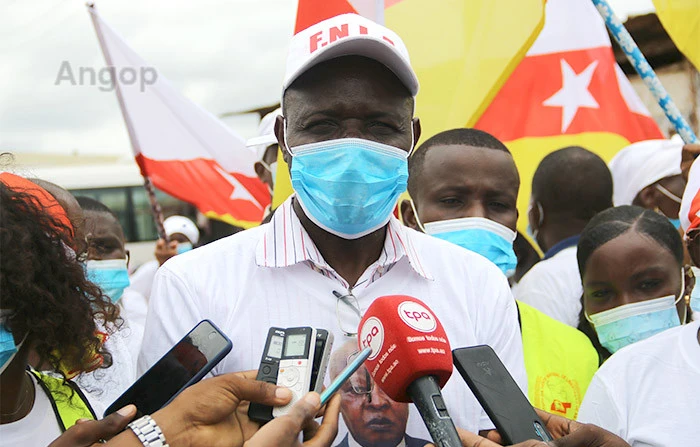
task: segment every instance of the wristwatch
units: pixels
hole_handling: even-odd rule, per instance
[[[145,447],[169,447],[165,440],[165,438],[160,428],[156,423],[148,414],[139,419],[128,424],[128,426],[134,433]]]

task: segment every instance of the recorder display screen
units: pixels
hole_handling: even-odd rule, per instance
[[[283,348],[284,340],[282,336],[275,335],[273,337],[272,335],[267,355],[269,357],[275,358],[279,359],[281,357]]]
[[[306,345],[307,335],[303,334],[293,334],[286,337],[285,357],[303,356],[305,353],[305,349]]]

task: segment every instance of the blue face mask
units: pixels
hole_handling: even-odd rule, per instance
[[[670,328],[680,326],[681,322],[676,308],[677,298],[672,295],[664,297],[625,305],[591,315],[586,317],[593,325],[602,346],[613,353],[626,346],[645,339]]]
[[[694,315],[695,319],[700,318],[700,270],[696,267],[691,267],[695,276],[696,280],[695,284],[691,292],[690,297],[690,308],[697,316]]]
[[[680,229],[681,225],[680,219],[676,218],[677,219],[673,219],[669,218],[669,220],[677,230]]]
[[[193,249],[193,246],[191,242],[179,242],[176,249],[177,250],[177,254],[180,254],[184,253]]]
[[[455,244],[484,256],[501,269],[506,276],[512,275],[517,265],[517,259],[513,247],[516,233],[508,228],[492,220],[479,217],[470,217],[425,223],[423,232]]]
[[[113,303],[117,303],[122,296],[124,291],[130,284],[127,267],[126,259],[117,259],[113,260],[88,260],[86,266],[88,280],[99,286],[103,293],[108,296]]]
[[[11,362],[17,353],[26,339],[26,335],[20,344],[16,346],[14,338],[11,332],[6,329],[6,317],[9,311],[4,309],[0,311],[0,376]]]
[[[373,232],[387,224],[400,194],[406,190],[408,175],[407,152],[398,148],[367,140],[355,138],[344,138],[303,145],[292,148],[291,182],[300,205],[310,220],[326,231],[345,239],[356,239]]]

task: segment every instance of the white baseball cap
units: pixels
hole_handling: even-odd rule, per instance
[[[256,152],[257,160],[262,160],[265,154],[266,149],[271,145],[279,143],[274,133],[274,127],[277,117],[282,115],[281,107],[277,109],[267,114],[261,119],[258,130],[258,136],[248,139],[246,143],[246,147],[250,147]]]
[[[391,70],[415,97],[419,88],[418,79],[411,66],[408,52],[405,45],[399,36],[389,29],[357,14],[343,14],[320,22],[294,35],[291,40],[283,87],[283,92],[302,74],[319,63],[343,56],[358,55],[378,61]]]
[[[188,218],[183,216],[176,215],[166,218],[163,223],[164,229],[167,235],[171,236],[176,233],[182,234],[188,238],[193,245],[199,241],[199,231],[196,225]]]

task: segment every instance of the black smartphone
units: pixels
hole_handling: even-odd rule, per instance
[[[187,387],[198,382],[220,362],[232,349],[232,343],[210,320],[204,320],[199,323],[187,334],[178,343],[144,374],[128,389],[105,411],[104,416],[115,412],[126,405],[133,404],[137,407],[137,418],[145,414],[151,414],[163,407]]]
[[[550,441],[552,438],[526,397],[492,348],[485,345],[452,350],[453,362],[457,369],[488,415],[507,445],[515,444],[529,440],[537,440]]]

